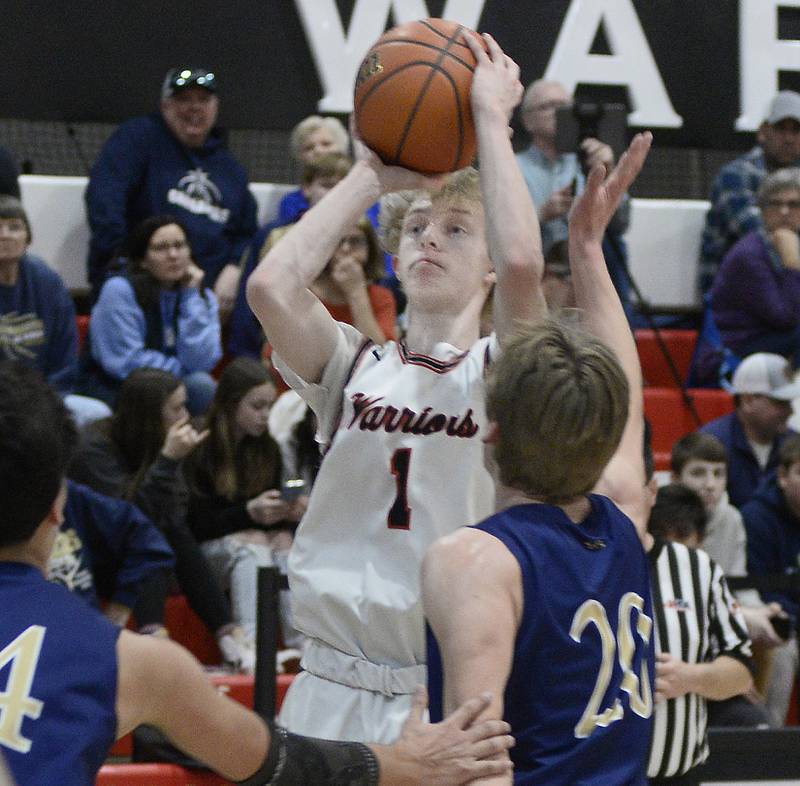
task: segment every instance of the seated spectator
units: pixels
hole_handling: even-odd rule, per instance
[[[794,372],[789,362],[781,356],[768,353],[757,353],[746,358],[736,369],[732,382],[736,411],[705,424],[699,431],[716,436],[723,443],[728,459],[727,490],[731,504],[739,508],[750,499],[761,481],[778,466],[778,449],[789,432],[787,422],[792,413],[791,401],[800,395],[800,384],[792,381]]]
[[[352,325],[372,341],[380,345],[397,338],[396,314],[395,301],[390,291],[375,282],[381,278],[383,271],[383,254],[371,223],[367,218],[363,218],[344,235],[325,269],[310,288],[336,320]],[[239,334],[239,346],[248,345],[250,355],[255,348],[263,346],[264,336],[260,324],[251,310],[248,315],[248,332],[246,342],[244,331]],[[264,254],[278,242],[286,232],[287,228],[278,228],[272,232],[265,247]]]
[[[339,120],[333,117],[326,117],[311,115],[299,122],[292,131],[290,139],[291,155],[295,162],[303,167],[304,175],[307,167],[322,157],[332,154],[348,155],[349,146],[349,136],[347,131]],[[278,225],[282,226],[296,222],[300,217],[312,204],[304,183],[302,187],[285,195],[280,201],[278,215]]]
[[[800,168],[778,170],[767,177],[758,191],[757,202],[763,218],[763,225],[745,235],[728,251],[716,276],[711,293],[712,314],[724,345],[738,356],[743,357],[758,352],[769,352],[791,358],[796,366],[800,360],[800,218]]]
[[[279,219],[265,225],[259,229],[247,250],[242,262],[239,287],[235,304],[230,320],[227,350],[232,356],[245,356],[260,360],[263,347],[263,332],[259,323],[246,301],[246,284],[249,277],[269,248],[268,241],[273,230],[283,225]],[[328,191],[346,175],[352,165],[351,159],[343,153],[325,153],[304,166],[302,192],[309,206],[316,205]],[[301,213],[293,220],[299,220]]]
[[[758,145],[745,154],[723,166],[714,182],[710,199],[711,203],[703,233],[699,269],[699,285],[701,293],[709,292],[726,252],[743,236],[761,227],[761,216],[755,199],[758,189],[768,174],[779,168],[800,166],[800,94],[786,90],[778,93],[771,101],[765,118],[757,132]]]
[[[649,552],[656,637],[656,664],[654,724],[648,773],[650,784],[697,784],[702,780],[701,767],[709,753],[707,734],[709,700],[720,701],[746,693],[751,687],[751,645],[742,616],[720,568],[706,553],[688,545],[701,542],[706,515],[703,503],[696,493],[680,485],[674,484],[659,488],[647,528],[654,540]]]
[[[213,286],[225,310],[232,308],[238,281],[238,263],[256,228],[256,202],[249,189],[247,173],[226,147],[223,134],[216,125],[219,106],[216,75],[205,68],[173,68],[166,74],[161,93],[160,112],[126,121],[109,137],[91,171],[85,197],[91,236],[88,265],[89,278],[95,296],[106,277],[108,267],[136,225],[150,216],[168,213],[176,215],[186,230],[198,265],[205,275],[205,286]]]
[[[90,359],[83,387],[111,405],[115,404],[121,383],[133,370],[143,367],[161,368],[180,377],[187,388],[189,412],[195,415],[205,412],[214,394],[215,383],[210,373],[221,356],[220,328],[216,297],[202,285],[203,273],[194,263],[187,236],[181,224],[172,216],[153,216],[139,224],[130,236],[127,249],[128,272],[106,280],[92,312],[89,335]]]
[[[175,571],[180,588],[192,608],[215,636],[226,663],[237,670],[253,673],[255,661],[255,643],[234,623],[229,602],[216,580],[204,555],[187,524],[188,492],[182,469],[183,461],[208,434],[194,430],[188,421],[185,386],[177,376],[159,369],[143,368],[132,372],[122,385],[116,410],[111,418],[101,421],[82,431],[79,445],[69,470],[69,476],[104,494],[133,502],[160,528],[175,553]]]
[[[222,374],[214,401],[205,420],[210,436],[187,458],[186,471],[190,492],[188,521],[221,585],[230,592],[234,619],[252,637],[256,636],[257,574],[259,567],[277,565],[284,574],[299,514],[281,495],[281,461],[279,448],[268,432],[268,413],[276,398],[276,389],[264,365],[248,358],[237,358],[230,363]],[[302,640],[291,625],[288,592],[281,592],[281,611],[284,642],[288,648],[297,646]]]
[[[727,478],[727,456],[724,445],[711,434],[697,432],[685,436],[673,446],[671,461],[672,480],[696,492],[703,502],[707,517],[701,539],[696,543],[684,543],[691,546],[703,548],[720,567],[727,577],[739,577],[747,575],[747,535],[741,514],[729,501],[725,490]],[[764,646],[771,647],[781,644],[782,640],[772,626],[771,619],[783,615],[779,604],[764,604],[755,590],[740,590],[735,593],[740,603],[751,640]]]
[[[0,358],[15,359],[37,368],[52,386],[59,391],[79,425],[111,414],[109,408],[100,401],[72,393],[78,370],[78,342],[75,309],[69,293],[60,276],[42,260],[27,251],[32,235],[27,214],[17,198],[0,195]]]
[[[81,596],[93,607],[100,609],[102,599],[108,601],[103,612],[115,624],[125,627],[133,611],[138,632],[165,636],[164,615],[168,573],[174,562],[173,553],[163,536],[148,518],[131,503],[100,494],[81,484],[69,481],[63,520],[48,563],[48,578]]]
[[[748,573],[754,576],[782,574],[797,569],[800,558],[800,435],[791,435],[780,446],[778,472],[768,477],[748,503],[741,508],[747,532],[748,542]],[[772,662],[772,672],[767,697],[767,707],[772,717],[772,723],[778,727],[784,724],[795,679],[798,672],[798,656],[796,632],[799,610],[798,599],[794,594],[763,592],[765,600],[779,603],[790,617],[792,634],[786,645],[776,649]]]

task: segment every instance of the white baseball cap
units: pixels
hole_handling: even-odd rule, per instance
[[[794,381],[794,370],[790,362],[785,358],[779,355],[770,353],[755,353],[745,358],[736,369],[733,376],[732,385],[734,394],[761,394],[777,400],[790,401],[800,396],[800,381]]]
[[[766,121],[769,125],[774,125],[787,118],[796,120],[800,123],[800,94],[794,91],[788,90],[782,90],[774,97],[769,106]]]

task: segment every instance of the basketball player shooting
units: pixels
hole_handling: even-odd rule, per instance
[[[402,168],[388,166],[356,140],[357,161],[350,173],[296,224],[267,255],[248,281],[248,301],[275,350],[274,362],[290,385],[311,405],[318,417],[320,437],[327,451],[294,543],[289,566],[296,626],[310,639],[303,666],[284,702],[280,721],[292,731],[340,740],[394,741],[411,706],[415,685],[426,682],[424,626],[419,587],[420,565],[426,549],[437,538],[492,513],[495,489],[484,465],[482,438],[486,435],[485,376],[503,341],[518,320],[535,321],[546,311],[540,285],[543,268],[538,220],[509,141],[508,121],[522,94],[518,67],[487,34],[486,49],[469,43],[477,61],[470,97],[482,167],[435,180]],[[335,322],[309,288],[326,265],[340,239],[383,194],[393,194],[382,206],[385,241],[408,299],[408,331],[403,342],[374,346],[350,326]],[[494,335],[479,338],[481,310],[494,283]]]

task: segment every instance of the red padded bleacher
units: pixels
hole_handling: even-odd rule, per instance
[[[90,317],[87,315],[79,315],[76,317],[76,321],[78,336],[78,351],[80,352],[84,347],[88,334]]]
[[[95,782],[96,786],[226,786],[232,782],[212,773],[186,769],[173,764],[106,764],[101,769]]]
[[[170,638],[177,642],[193,653],[200,662],[207,665],[219,665],[222,660],[215,638],[191,608],[183,595],[174,595],[167,598],[165,610],[165,625],[170,634]]]
[[[680,389],[667,387],[644,388],[644,411],[652,427],[652,440],[657,470],[668,470],[670,466],[670,456],[673,444],[683,436],[697,430],[697,425],[688,406],[684,401]],[[687,392],[692,399],[702,424],[733,411],[733,398],[727,391],[710,389],[689,389]]]
[[[657,341],[654,330],[640,329],[634,333],[645,385],[655,387],[674,387],[678,386],[671,372],[667,361]],[[659,332],[674,362],[682,383],[687,380],[691,362],[697,341],[697,331],[665,329]]]

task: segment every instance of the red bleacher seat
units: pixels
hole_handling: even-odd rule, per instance
[[[222,659],[215,638],[191,608],[183,595],[177,595],[168,597],[165,610],[165,625],[172,639],[191,651],[205,665],[216,665],[221,663]]]
[[[697,425],[688,406],[684,401],[680,390],[676,388],[662,387],[644,388],[644,406],[645,414],[652,427],[652,440],[657,470],[668,470],[670,466],[670,453],[675,442],[687,434],[697,430]],[[733,398],[727,391],[708,389],[690,389],[686,392],[691,397],[702,424],[733,411]]]
[[[232,782],[212,773],[186,769],[172,764],[149,764],[107,764],[102,767],[95,782],[96,786],[226,786]]]
[[[645,384],[649,386],[678,387],[653,330],[639,329],[634,332]],[[691,362],[697,340],[697,330],[680,330],[666,329],[659,332],[674,362],[682,383],[687,380]]]
[[[89,315],[79,315],[76,317],[76,321],[78,336],[78,348],[79,352],[83,349],[88,335],[89,323],[90,318]]]

